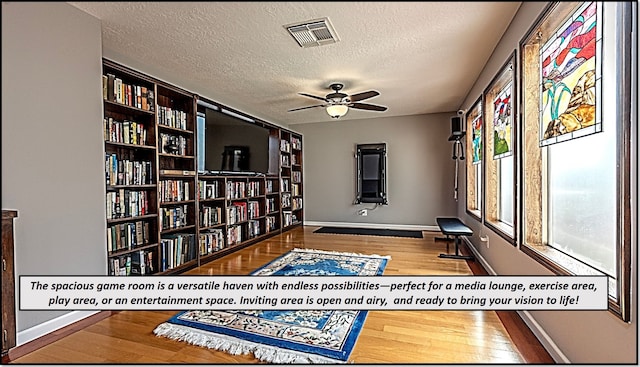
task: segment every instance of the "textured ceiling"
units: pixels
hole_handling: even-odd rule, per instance
[[[103,55],[215,101],[264,120],[282,125],[328,121],[332,120],[321,107],[292,112],[287,110],[323,103],[315,99],[299,95],[300,91],[322,97],[331,92],[329,85],[333,82],[344,83],[343,93],[352,94],[372,90],[380,91],[380,95],[361,102],[387,106],[387,112],[374,112],[351,109],[341,120],[411,115],[454,111],[459,108],[521,3],[517,2],[70,2],[70,4],[102,21]],[[331,20],[340,42],[317,47],[301,48],[286,30],[284,25],[326,17]]]

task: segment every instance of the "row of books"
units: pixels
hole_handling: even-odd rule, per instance
[[[302,179],[302,176],[300,171],[293,171],[292,174],[292,179],[294,183],[301,183]]]
[[[153,89],[143,86],[125,83],[121,78],[117,77],[114,74],[108,73],[106,75],[102,75],[103,89],[103,99],[111,102],[115,102],[147,111],[155,111],[155,95]]]
[[[283,193],[281,197],[281,207],[283,208],[287,208],[291,206],[291,194],[289,193]]]
[[[109,251],[130,250],[143,245],[150,243],[150,223],[145,221],[135,221],[137,222],[122,223],[113,225],[107,228],[107,247]]]
[[[287,178],[281,178],[281,187],[283,192],[287,192],[290,191],[290,180]]]
[[[170,107],[158,106],[157,117],[158,124],[171,127],[180,129],[185,130],[187,129],[187,113],[183,111],[177,110]]]
[[[227,181],[227,188],[226,199],[238,199],[246,197],[246,182],[242,181]]]
[[[266,192],[267,194],[274,193],[278,190],[276,189],[278,188],[274,187],[274,180],[266,180],[266,184],[265,182],[266,188]]]
[[[188,213],[189,209],[187,204],[182,205],[168,208],[160,208],[160,228],[163,230],[180,228],[188,225]]]
[[[196,252],[196,243],[194,234],[173,234],[175,235],[164,236],[161,240],[161,260],[160,271],[165,271],[181,265],[195,259],[197,255]]]
[[[198,180],[198,199],[213,199],[223,197],[220,194],[220,185],[218,181],[212,181]]]
[[[248,223],[248,236],[249,238],[253,238],[259,236],[261,233],[261,229],[260,222],[256,220],[250,220]]]
[[[291,206],[292,210],[297,210],[302,209],[302,198],[293,198]]]
[[[106,203],[107,219],[113,219],[133,217],[141,216],[149,214],[149,192],[145,191],[137,191],[125,189],[121,189],[114,191],[106,192]]]
[[[228,224],[233,224],[243,222],[248,219],[247,202],[235,202],[227,208],[227,216]]]
[[[266,213],[271,213],[277,211],[276,200],[276,198],[267,198],[266,201],[265,210],[266,208]]]
[[[224,239],[224,233],[222,229],[213,229],[200,234],[200,239],[199,243],[200,251],[200,255],[207,255],[221,250],[225,248]]]
[[[283,227],[286,227],[298,222],[297,216],[290,211],[283,211]]]
[[[248,217],[249,219],[253,219],[257,218],[261,216],[260,211],[260,202],[256,201],[248,201],[247,205]]]
[[[296,183],[293,183],[291,187],[291,194],[295,196],[300,196],[301,194],[300,188],[300,184]]]
[[[190,186],[189,182],[184,181],[180,180],[161,180],[159,186],[160,202],[174,202],[190,200],[191,197],[190,192]]]
[[[113,276],[122,276],[145,275],[152,274],[156,272],[154,252],[149,250],[141,250],[139,251],[135,251],[131,253],[110,258],[108,262],[109,266],[109,274]]]
[[[296,137],[291,137],[291,145],[293,149],[300,150],[302,149],[302,143],[300,138]]]
[[[265,219],[265,221],[267,232],[275,230],[278,228],[277,225],[277,218],[274,216],[266,216]]]
[[[203,206],[199,212],[200,218],[200,226],[207,227],[223,223],[222,212],[222,207],[217,207]]]
[[[174,135],[165,133],[161,133],[159,137],[160,137],[160,148],[161,152],[166,154],[183,155],[187,155],[188,149],[187,150],[188,143],[187,139],[183,136],[179,135]]]
[[[246,192],[246,196],[249,197],[253,197],[261,195],[260,184],[262,183],[259,181],[250,181],[247,183]]]
[[[103,128],[105,141],[119,143],[138,145],[147,145],[147,130],[144,125],[144,124],[129,120],[121,121],[116,121],[111,117],[103,119]]]
[[[291,143],[287,140],[281,139],[280,144],[280,150],[283,152],[290,153],[291,151]]]
[[[134,161],[127,159],[120,158],[116,153],[105,153],[105,176],[107,185],[144,185],[153,183],[152,162],[150,161]]]
[[[290,161],[290,156],[286,155],[282,155],[281,158],[281,165],[285,167],[289,167],[291,166]]]
[[[243,241],[243,235],[241,226],[229,226],[227,229],[227,244],[230,246],[239,243]]]

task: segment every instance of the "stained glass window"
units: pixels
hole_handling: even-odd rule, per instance
[[[540,48],[539,54],[540,70],[541,109],[540,114],[540,146],[556,143],[602,131],[602,122],[600,116],[601,64],[599,60],[602,41],[601,28],[598,23],[600,9],[596,2],[587,2],[576,10],[548,39]]]
[[[472,164],[480,164],[482,160],[482,116],[478,115],[471,123],[472,131]]]
[[[494,106],[493,120],[494,140],[493,158],[498,159],[504,157],[509,156],[513,153],[512,140],[512,100],[512,83],[508,83],[499,93],[493,102]]]

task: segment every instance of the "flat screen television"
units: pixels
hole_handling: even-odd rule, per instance
[[[276,130],[255,122],[243,119],[240,115],[221,109],[215,109],[199,106],[197,118],[198,122],[198,133],[197,146],[198,172],[245,173],[259,173],[267,175],[278,175],[278,147],[279,139]]]

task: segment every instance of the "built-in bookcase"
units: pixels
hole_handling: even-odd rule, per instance
[[[299,224],[303,219],[303,183],[302,179],[303,175],[302,166],[303,165],[302,136],[298,134],[291,133],[290,143],[291,141],[291,197],[292,225]]]
[[[144,275],[158,273],[159,269],[158,246],[159,242],[158,229],[158,189],[155,108],[155,84],[151,79],[106,60],[103,65],[103,97],[104,103],[103,128],[105,157],[104,166],[106,189],[106,207],[107,225],[106,232],[109,275]]]
[[[183,90],[162,84],[157,84],[156,113],[158,140],[157,149],[158,153],[160,208],[159,216],[160,240],[160,272],[175,272],[183,268],[198,265],[198,239],[197,228],[198,212],[196,202],[196,196],[195,123],[195,99],[193,95]]]
[[[104,137],[106,197],[108,275],[143,275],[179,273],[254,243],[260,240],[302,224],[302,135],[262,121],[257,122],[270,129],[270,141],[280,142],[280,151],[274,162],[279,161],[279,174],[267,175],[221,175],[199,174],[197,170],[197,95],[106,59],[103,61]]]
[[[291,227],[302,223],[303,217],[303,203],[302,160],[303,156],[302,141],[302,136],[293,132],[282,130],[280,137],[280,154],[281,158],[280,177],[280,203],[282,211],[281,219],[283,228]]]

